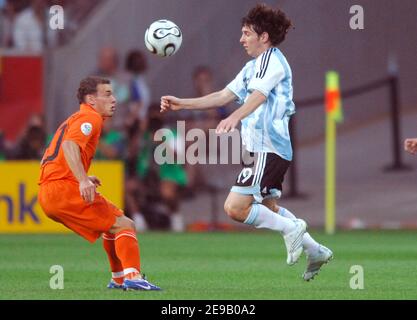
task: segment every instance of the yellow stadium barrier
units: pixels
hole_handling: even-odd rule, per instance
[[[0,233],[61,233],[72,232],[65,227],[55,222],[47,217],[42,210],[37,200],[39,169],[39,162],[35,161],[8,161],[6,162],[0,162]],[[118,208],[123,208],[123,196],[124,178],[123,163],[116,161],[94,161],[89,171],[89,175],[95,175],[101,180],[102,186],[97,189],[100,193],[115,204]]]

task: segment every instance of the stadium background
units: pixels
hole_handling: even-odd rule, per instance
[[[103,0],[89,2],[84,18],[61,45],[46,48],[40,53],[21,52],[15,48],[5,46],[1,51],[2,67],[0,77],[0,125],[5,145],[16,145],[33,112],[44,112],[47,132],[52,133],[58,124],[77,108],[75,93],[80,79],[96,70],[99,49],[111,45],[122,58],[132,49],[137,48],[145,53],[148,64],[146,79],[152,91],[152,101],[158,101],[161,94],[190,95],[194,94],[191,74],[197,65],[208,65],[213,71],[216,90],[226,85],[248,59],[238,41],[240,34],[240,18],[257,2],[244,0],[218,1],[194,1],[190,0],[166,1]],[[395,73],[399,80],[400,122],[401,138],[416,136],[417,110],[417,92],[415,88],[417,69],[415,58],[417,54],[417,3],[412,0],[395,1],[391,0],[337,1],[325,0],[303,1],[263,1],[271,5],[278,4],[293,21],[295,28],[291,30],[282,48],[292,67],[294,82],[294,99],[298,101],[322,95],[324,91],[324,73],[332,68],[340,73],[342,89],[353,88]],[[417,225],[417,210],[415,158],[403,153],[403,162],[410,170],[384,171],[391,160],[390,116],[387,90],[380,89],[343,101],[345,120],[339,127],[337,163],[337,222],[339,229],[415,229]],[[309,108],[299,108],[296,116],[298,141],[297,158],[300,197],[284,197],[283,205],[308,221],[311,227],[320,230],[324,223],[324,112],[321,103]],[[201,229],[206,230],[206,224],[216,220],[220,229],[234,230],[238,227],[223,214],[222,204],[240,166],[209,165],[204,167],[203,181],[207,184],[192,197],[183,197],[180,207],[190,231]],[[166,18],[176,22],[184,32],[183,44],[179,52],[173,57],[162,59],[147,52],[143,42],[144,31],[151,22],[161,18]],[[5,228],[12,200],[14,210],[25,206],[18,191],[23,180],[29,178],[22,170],[8,171],[9,158],[1,163],[0,200],[0,233],[13,231],[15,227]],[[365,30],[353,30],[349,28],[350,6],[359,4],[364,8]],[[356,233],[342,235],[341,251],[355,241]],[[397,239],[397,235],[380,236],[370,233],[370,239],[387,243]],[[404,263],[415,262],[416,251],[399,252]],[[3,239],[13,247],[27,240],[13,237]],[[398,245],[410,238],[408,233],[403,233]],[[370,295],[362,298],[390,298],[389,292],[386,296]],[[124,187],[122,181],[117,187],[116,193],[123,193]],[[370,255],[383,248],[376,246],[369,249]],[[30,189],[29,202],[36,192],[32,184]],[[150,234],[148,239],[158,241],[159,235]],[[16,267],[3,263],[3,269],[9,270]],[[31,180],[27,184],[36,183],[36,169]],[[1,247],[6,256],[12,256],[6,247]],[[5,175],[5,170],[17,179],[11,180]],[[386,260],[384,255],[379,262],[381,269]],[[326,238],[329,243],[340,241],[335,239]],[[169,279],[173,274],[160,272]],[[111,199],[115,192],[108,190],[108,195]],[[406,298],[414,297],[410,290]],[[123,199],[115,200],[123,206]],[[25,62],[33,68],[30,72]],[[405,296],[392,294],[394,298]]]

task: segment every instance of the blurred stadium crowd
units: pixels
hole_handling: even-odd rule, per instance
[[[18,51],[22,51],[34,53],[39,53],[46,48],[53,48],[65,44],[75,33],[85,20],[90,13],[99,2],[99,0],[17,0],[0,0],[0,47],[8,49],[14,49]],[[65,29],[57,31],[48,27],[49,21],[49,8],[54,5],[59,5],[65,10]]]
[[[208,132],[209,128],[215,128],[219,120],[226,116],[226,107],[207,112],[190,112],[182,111],[175,115],[162,116],[159,110],[159,101],[152,101],[151,85],[147,83],[145,76],[148,67],[145,54],[139,50],[131,50],[124,57],[120,56],[115,47],[107,46],[101,48],[97,55],[97,65],[86,75],[96,75],[111,79],[117,103],[117,110],[114,117],[105,122],[95,160],[122,160],[125,165],[125,213],[135,221],[138,230],[155,229],[168,229],[179,232],[185,229],[184,219],[179,211],[180,201],[186,197],[192,197],[206,187],[204,175],[199,165],[191,165],[169,164],[157,165],[153,158],[153,151],[160,142],[155,142],[153,138],[155,131],[161,128],[170,128],[179,143],[169,142],[174,152],[183,153],[188,146],[184,144],[185,138],[180,136],[181,132],[176,132],[176,120],[185,120],[186,130],[198,128]],[[46,48],[64,44],[74,33],[83,20],[98,1],[0,0],[0,8],[3,15],[1,33],[1,47],[27,52],[42,53]],[[46,147],[52,138],[54,132],[47,132],[45,114],[33,114],[24,130],[15,141],[7,141],[0,128],[0,160],[40,160]],[[55,33],[55,38],[42,31],[49,29],[44,27],[47,6],[58,4],[65,7],[65,19],[71,19],[71,28],[65,28],[65,33]],[[202,65],[195,68],[192,77],[195,96],[205,95],[215,90],[213,74],[210,68]]]

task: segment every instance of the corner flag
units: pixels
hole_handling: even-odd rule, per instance
[[[336,122],[343,122],[343,116],[341,100],[341,95],[339,87],[339,76],[337,72],[333,71],[326,72],[325,110],[326,118],[326,132],[325,179],[325,231],[329,234],[334,234],[336,227]]]
[[[339,84],[339,74],[334,71],[329,71],[326,75],[326,93],[325,97],[326,101],[326,111],[331,117],[334,121],[338,122],[343,122],[343,114]]]

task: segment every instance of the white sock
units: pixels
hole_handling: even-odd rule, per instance
[[[318,250],[319,245],[311,236],[308,232],[305,232],[303,236],[303,240],[302,242],[303,248],[307,255],[313,253]],[[280,207],[278,214],[282,216],[293,220],[297,219],[293,213],[292,213],[287,209],[286,208]]]
[[[318,243],[312,238],[310,234],[306,232],[307,233],[304,233],[302,244],[304,250],[307,255],[310,255],[317,252],[319,248],[319,243]]]
[[[261,204],[255,203],[251,206],[251,210],[247,218],[244,222],[246,224],[255,226],[257,228],[265,228],[281,232],[283,234],[287,233],[293,229],[295,225],[292,220],[282,216],[278,215],[273,211]]]

